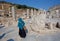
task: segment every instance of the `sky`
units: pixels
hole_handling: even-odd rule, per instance
[[[56,5],[60,5],[60,0],[5,0],[5,1],[14,3],[19,4],[30,6],[35,8],[48,10],[48,8],[49,8]]]

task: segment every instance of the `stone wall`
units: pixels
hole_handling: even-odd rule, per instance
[[[47,17],[46,15],[47,22],[48,22],[52,25],[51,29],[58,29],[56,27],[57,21],[59,24],[59,29],[60,27],[60,6],[56,6],[54,7],[49,9],[49,12],[47,12]]]

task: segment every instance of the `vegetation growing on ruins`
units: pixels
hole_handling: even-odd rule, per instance
[[[10,4],[14,6],[16,6],[17,9],[22,9],[20,8],[24,9],[28,9],[26,8],[30,9],[34,9],[39,10],[36,8],[25,5],[17,4],[4,1],[0,1],[0,3],[5,3]]]

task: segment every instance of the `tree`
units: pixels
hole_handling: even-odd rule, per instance
[[[4,0],[0,0],[1,1],[6,1]]]

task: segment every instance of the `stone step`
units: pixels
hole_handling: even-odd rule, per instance
[[[0,29],[0,35],[4,33],[8,33],[13,31],[15,29],[13,28],[4,28]]]

